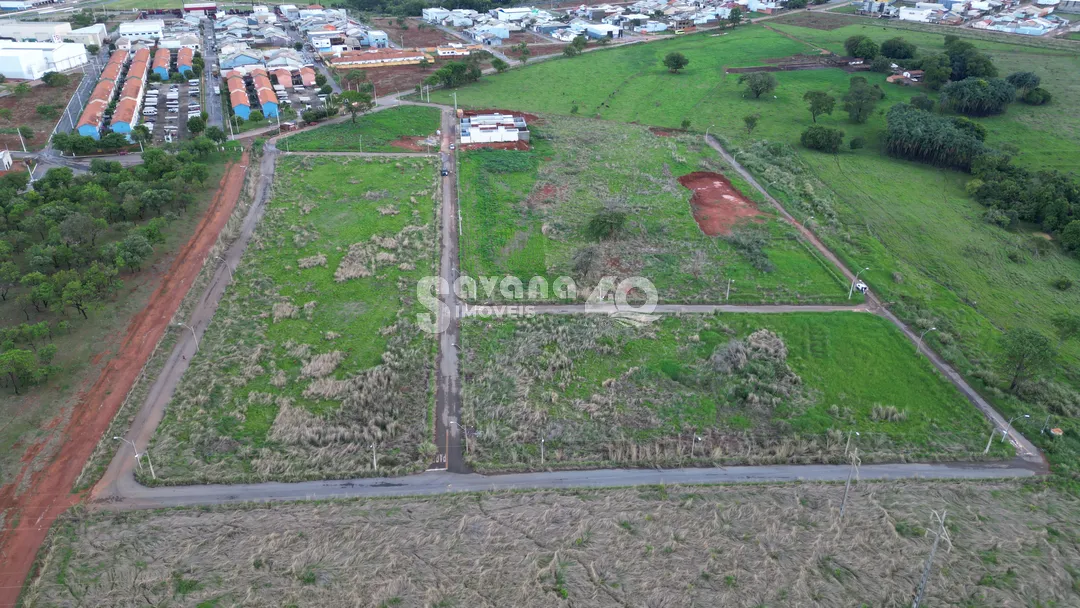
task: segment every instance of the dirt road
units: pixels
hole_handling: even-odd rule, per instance
[[[91,389],[80,399],[63,431],[57,456],[40,470],[20,472],[19,479],[30,476],[29,488],[20,494],[16,494],[17,482],[0,489],[0,508],[5,514],[5,527],[0,534],[0,607],[14,605],[38,550],[53,520],[80,498],[70,492],[76,479],[149,358],[202,266],[206,256],[232,212],[241,192],[248,156],[246,150],[241,161],[228,166],[215,197],[191,239],[181,250],[143,311],[133,318],[115,357],[108,363]],[[41,446],[30,446],[27,452],[36,451]]]

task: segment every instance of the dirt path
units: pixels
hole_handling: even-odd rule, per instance
[[[119,349],[90,389],[78,402],[61,436],[58,455],[40,470],[21,472],[19,476],[31,475],[29,488],[18,495],[14,484],[0,489],[0,507],[5,513],[5,527],[0,535],[0,606],[13,606],[39,549],[53,520],[81,498],[71,492],[76,479],[149,358],[203,264],[205,258],[231,214],[241,192],[248,159],[246,150],[240,162],[230,164],[219,185],[218,192],[190,240],[181,250],[144,309],[132,319]]]

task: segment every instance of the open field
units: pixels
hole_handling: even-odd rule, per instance
[[[473,319],[463,324],[464,423],[479,436],[470,440],[470,457],[480,471],[540,467],[540,438],[546,441],[545,467],[562,467],[607,463],[668,466],[694,458],[704,462],[795,463],[844,461],[848,431],[863,434],[854,440],[865,460],[967,458],[982,452],[990,426],[959,392],[935,373],[926,359],[915,355],[909,342],[886,320],[866,313],[803,313],[779,315],[671,315],[644,327],[630,327],[602,316],[552,316],[502,323]],[[1006,457],[1009,450],[998,449],[994,456]]]
[[[153,254],[138,272],[126,272],[120,276],[123,282],[121,290],[90,311],[86,320],[73,310],[63,315],[48,312],[38,313],[31,308],[24,314],[14,289],[0,305],[0,328],[8,328],[27,322],[51,321],[55,327],[59,319],[68,321],[69,329],[53,331],[50,342],[57,346],[56,355],[51,364],[57,367],[47,381],[15,395],[10,388],[4,388],[0,400],[0,488],[11,482],[24,464],[34,468],[54,457],[66,423],[84,391],[90,388],[122,344],[125,330],[147,305],[151,295],[171,266],[178,251],[189,241],[214,196],[223,174],[224,162],[209,164],[209,177],[187,212],[176,216],[163,234],[165,240],[154,248]],[[124,232],[117,230],[102,235],[101,242],[121,238]]]
[[[380,454],[379,474],[400,474],[424,467],[428,437],[433,342],[410,323],[417,278],[434,273],[435,229],[433,219],[437,188],[433,163],[427,159],[377,160],[286,157],[278,161],[274,195],[227,292],[151,443],[159,483],[280,479],[287,480],[373,475],[370,446],[374,442]]]
[[[420,140],[433,138],[440,122],[440,110],[432,107],[414,106],[400,106],[357,117],[355,122],[350,121],[323,126],[288,137],[286,141],[279,142],[279,148],[297,151],[399,152],[423,150]]]
[[[721,302],[729,279],[733,279],[732,302],[846,302],[847,287],[807,246],[795,239],[793,229],[773,217],[773,212],[696,134],[655,133],[643,127],[584,119],[549,116],[532,125],[532,151],[479,150],[460,153],[460,201],[462,213],[461,259],[463,274],[474,277],[512,275],[527,285],[533,276],[547,277],[550,284],[559,276],[573,277],[583,298],[602,276],[626,277],[641,276],[655,283],[661,302]],[[733,237],[704,235],[696,222],[689,189],[679,179],[695,172],[726,175],[737,189],[752,197],[746,206],[724,205],[720,210]],[[603,209],[625,214],[625,226],[612,238],[598,237],[588,231],[589,222]],[[733,240],[741,235],[758,244],[745,249]]]
[[[246,508],[91,514],[76,512],[58,525],[39,580],[23,594],[26,607],[139,605],[224,606],[240,604],[294,606],[733,606],[909,606],[934,539],[932,511],[947,512],[948,541],[940,541],[924,600],[926,606],[1073,606],[1079,601],[1080,507],[1074,499],[1040,485],[892,482],[856,484],[848,498],[842,526],[837,523],[844,485],[801,485],[740,487],[658,486],[616,490],[555,491],[289,504]]]
[[[416,17],[404,18],[404,28],[399,24],[397,18],[378,17],[371,20],[372,25],[386,32],[388,36],[395,45],[400,45],[403,40],[405,48],[429,48],[454,43],[460,43],[462,40]]]
[[[44,85],[32,87],[30,92],[22,96],[10,94],[0,98],[0,146],[13,151],[20,151],[22,147],[16,129],[21,126],[30,127],[33,132],[33,137],[25,141],[27,150],[41,150],[64,110],[71,97],[80,84],[82,73],[77,71],[68,75],[69,79],[66,85],[57,88]],[[11,91],[15,85],[9,82],[6,86]]]
[[[458,104],[566,114],[576,104],[580,114],[673,127],[688,117],[696,131],[710,126],[798,217],[815,216],[814,229],[851,268],[869,267],[868,284],[905,320],[922,329],[938,327],[926,340],[1009,414],[1054,415],[1054,423],[1066,430],[1065,439],[1080,449],[1079,405],[1080,340],[1063,343],[1055,378],[1071,386],[1022,403],[1001,393],[999,340],[1002,331],[1029,326],[1051,336],[1053,314],[1080,309],[1080,289],[1057,290],[1051,282],[1062,277],[1080,285],[1080,264],[1025,226],[1007,231],[983,221],[984,208],[966,196],[964,187],[969,175],[891,158],[883,153],[884,110],[921,92],[919,88],[886,85],[882,74],[862,73],[871,84],[881,84],[887,96],[865,124],[853,124],[842,109],[817,121],[865,139],[866,148],[827,156],[798,146],[799,133],[812,124],[802,94],[818,89],[839,97],[846,91],[850,75],[838,69],[777,72],[778,88],[757,101],[745,95],[734,74],[723,75],[723,67],[763,65],[767,59],[814,52],[815,46],[839,51],[845,38],[861,33],[878,40],[903,36],[927,52],[941,52],[944,43],[941,35],[871,25],[836,15],[837,29],[804,28],[774,20],[769,25],[808,44],[756,26],[740,28],[723,36],[698,35],[544,63],[492,77],[458,91]],[[1072,75],[1080,68],[1080,54],[1051,48],[977,40],[976,46],[990,55],[1002,73],[1034,68],[1055,100],[1042,108],[1014,102],[1003,116],[975,119],[989,129],[988,145],[1018,145],[1017,163],[1027,167],[1076,171],[1071,152],[1080,142],[1080,86]],[[684,73],[669,75],[659,62],[670,51],[681,51],[691,59]],[[750,135],[742,128],[742,116],[760,113],[759,125]]]

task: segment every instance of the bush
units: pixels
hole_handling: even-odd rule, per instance
[[[803,146],[807,148],[832,153],[837,153],[843,140],[844,132],[840,130],[818,125],[814,125],[802,133],[800,140]]]
[[[861,137],[855,137],[850,140],[849,145],[850,149],[853,150],[862,149],[865,145],[865,140]]]
[[[914,107],[927,112],[933,111],[935,107],[934,101],[924,94],[920,94],[911,98],[910,104]]]
[[[626,213],[620,210],[605,208],[597,212],[589,221],[586,228],[586,232],[593,238],[600,240],[616,238],[619,232],[621,232],[625,224],[627,217]]]
[[[1053,96],[1046,90],[1040,87],[1035,87],[1024,94],[1021,98],[1022,101],[1030,105],[1043,105],[1049,103]]]
[[[250,112],[248,120],[254,122],[258,122],[264,120],[264,115],[260,110],[255,110]]]
[[[1053,280],[1051,283],[1052,286],[1060,291],[1065,291],[1069,290],[1073,286],[1073,282],[1069,277],[1062,276]]]
[[[989,208],[984,214],[984,221],[1007,229],[1014,225],[1016,220],[1015,216],[1015,212],[1011,215],[1003,210],[996,208]]]

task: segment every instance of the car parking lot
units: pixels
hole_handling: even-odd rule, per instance
[[[199,80],[193,79],[182,83],[173,83],[169,82],[151,83],[147,88],[143,102],[140,119],[141,123],[149,127],[152,133],[152,143],[157,144],[175,142],[190,137],[187,128],[187,121],[191,118],[199,116],[203,110],[203,92]]]

